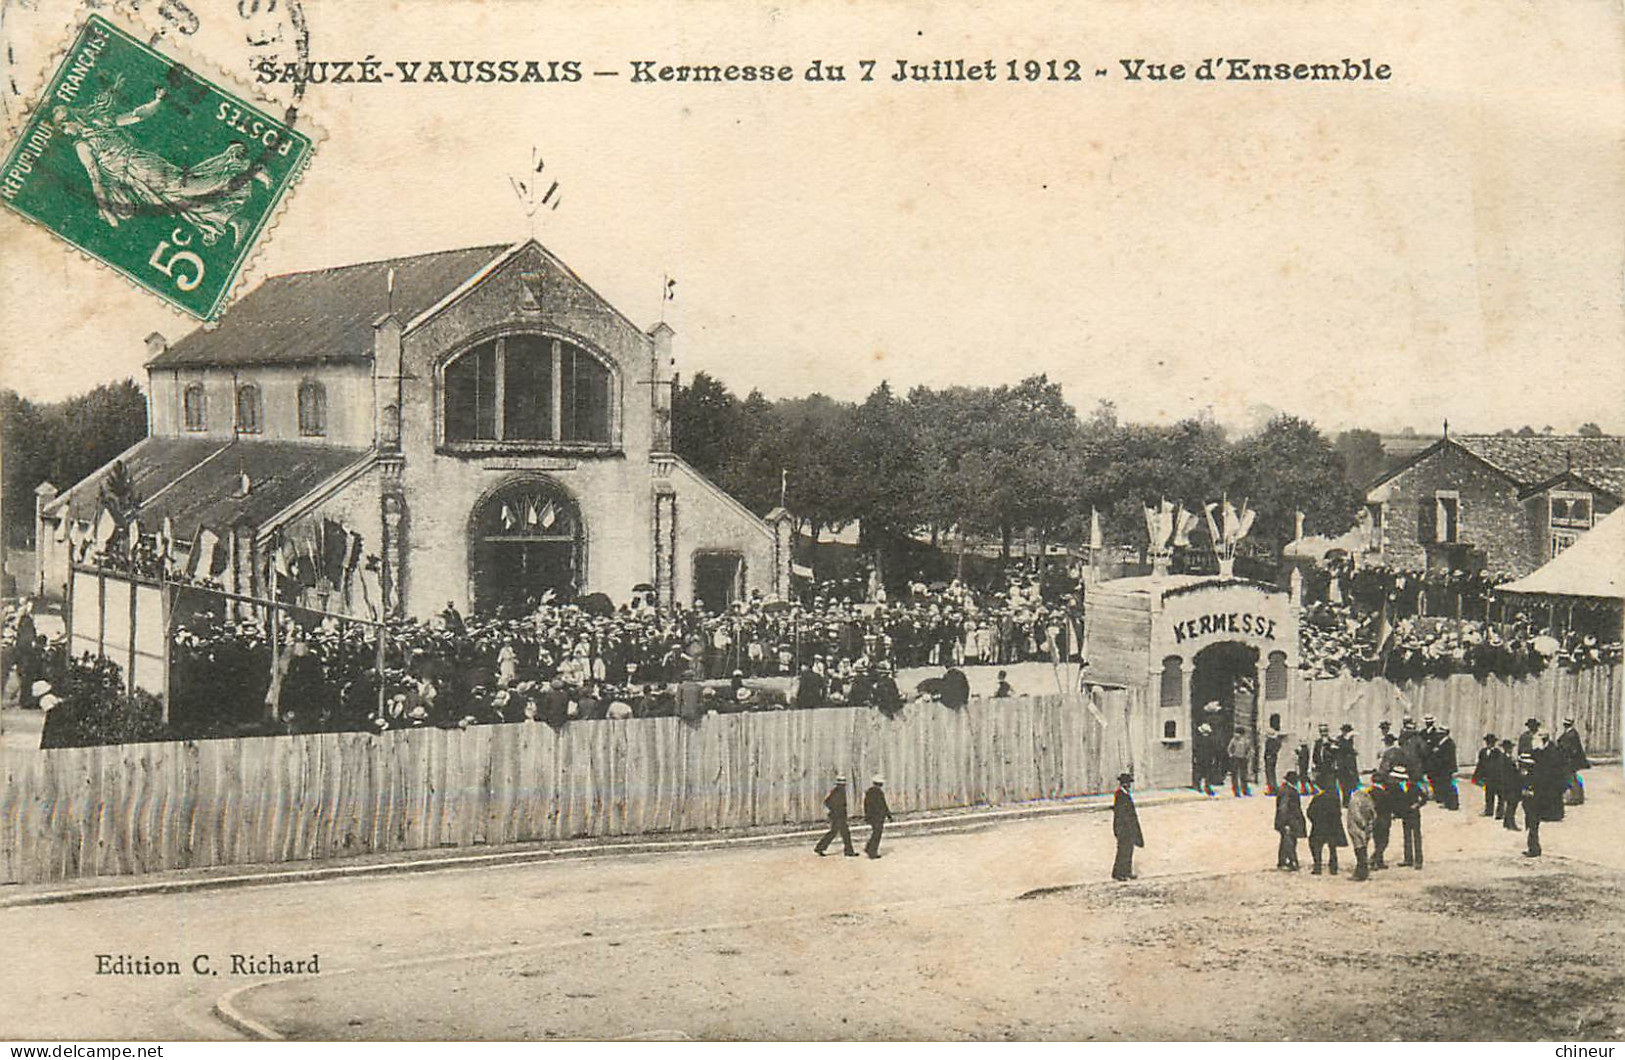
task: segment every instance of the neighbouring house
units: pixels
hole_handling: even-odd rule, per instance
[[[1618,508],[1625,493],[1625,440],[1618,437],[1563,436],[1459,435],[1446,432],[1443,438],[1377,478],[1366,495],[1367,555],[1394,566],[1479,570],[1526,575],[1563,551],[1603,517]]]

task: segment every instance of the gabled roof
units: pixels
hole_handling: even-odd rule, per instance
[[[392,307],[388,287],[390,270],[396,274],[392,308],[397,319],[407,322],[437,304],[510,248],[506,243],[436,252],[270,277],[232,305],[216,325],[195,329],[147,364],[152,369],[191,367],[370,361],[373,354],[374,322]]]
[[[131,476],[137,497],[141,500],[139,519],[145,532],[152,533],[167,515],[177,539],[188,544],[199,525],[221,532],[242,521],[257,529],[343,470],[370,456],[370,450],[301,443],[150,437],[119,457]],[[67,513],[82,523],[91,523],[98,515],[101,483],[111,471],[111,465],[77,484],[66,498]],[[246,496],[236,495],[242,474],[248,474],[251,488]]]
[[[1552,477],[1524,488],[1520,494],[1520,500],[1556,489],[1575,489],[1608,494],[1618,498],[1625,498],[1621,491],[1625,488],[1625,468],[1567,469]]]
[[[1371,490],[1395,478],[1449,446],[1453,446],[1500,474],[1522,490],[1557,478],[1572,468],[1575,474],[1616,494],[1625,473],[1625,439],[1615,436],[1598,437],[1542,435],[1530,437],[1507,435],[1453,435],[1435,443],[1378,477],[1371,485]]]

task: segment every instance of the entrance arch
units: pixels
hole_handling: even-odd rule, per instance
[[[550,590],[556,603],[574,600],[585,583],[585,533],[579,505],[564,487],[546,476],[525,476],[504,482],[483,496],[471,512],[468,532],[470,592],[473,610],[482,613],[513,612],[532,609]]]
[[[1222,749],[1234,734],[1237,726],[1242,727],[1253,740],[1253,760],[1249,769],[1255,767],[1258,750],[1258,649],[1240,641],[1221,641],[1203,648],[1193,657],[1190,684],[1191,732],[1204,722],[1213,729],[1212,739]],[[1218,710],[1209,709],[1216,703]]]

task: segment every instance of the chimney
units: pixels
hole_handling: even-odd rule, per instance
[[[394,450],[399,448],[402,365],[402,344],[403,326],[397,317],[390,312],[374,321],[374,354],[373,363],[375,443],[380,449]]]
[[[148,362],[152,361],[164,353],[170,348],[167,338],[155,330],[144,339]]]
[[[672,429],[672,408],[676,383],[673,349],[674,330],[662,320],[647,332],[651,340],[650,393],[653,419],[651,445],[654,452],[669,452],[673,450]]]

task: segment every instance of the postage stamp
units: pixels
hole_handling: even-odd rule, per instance
[[[47,84],[0,171],[0,201],[189,315],[210,321],[223,310],[235,280],[270,223],[278,205],[299,178],[312,152],[311,137],[183,64],[151,48],[99,15],[91,15]]]

